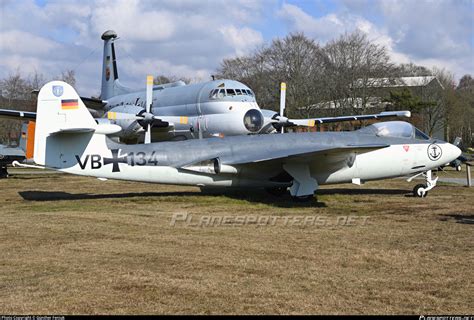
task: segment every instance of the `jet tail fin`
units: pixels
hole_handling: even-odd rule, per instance
[[[62,81],[52,81],[43,86],[38,95],[36,124],[35,133],[34,160],[37,164],[47,166],[56,167],[60,160],[63,150],[67,144],[68,137],[64,137],[64,134],[75,134],[93,133],[97,128],[97,124],[72,86]],[[73,139],[69,139],[70,145],[74,144]],[[92,135],[90,135],[87,140],[88,141]]]

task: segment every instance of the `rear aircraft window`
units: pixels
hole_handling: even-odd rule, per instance
[[[415,128],[415,138],[421,140],[429,140],[430,138],[428,136],[418,129]]]
[[[227,89],[227,95],[232,95],[230,96],[236,95],[235,90],[233,89]]]

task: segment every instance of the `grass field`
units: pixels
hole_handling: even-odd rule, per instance
[[[198,188],[109,181],[57,174],[45,175],[26,174],[0,180],[0,314],[160,314],[164,313],[233,314],[237,313],[346,314],[393,314],[474,313],[474,189],[442,183],[424,199],[411,197],[410,191],[417,182],[408,183],[400,179],[368,183],[361,187],[350,185],[326,186],[321,189],[317,203],[292,203],[289,197],[276,198],[259,191],[234,192],[223,195],[202,194]],[[203,222],[207,216],[228,219],[226,224],[196,226],[181,220],[172,225],[172,219],[179,216]],[[320,223],[303,225],[302,220],[313,221],[316,217]],[[262,218],[277,220],[275,224],[264,224]],[[238,217],[250,218],[248,223],[238,223]]]

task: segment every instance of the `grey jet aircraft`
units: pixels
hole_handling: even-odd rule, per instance
[[[201,186],[270,188],[275,191],[283,191],[289,188],[290,194],[297,199],[311,199],[320,185],[351,182],[359,184],[365,181],[405,176],[425,175],[426,183],[417,185],[413,191],[416,196],[423,197],[436,185],[437,179],[432,176],[431,170],[456,159],[461,153],[460,149],[450,143],[431,139],[408,123],[400,121],[377,123],[353,132],[289,133],[274,135],[261,135],[241,136],[129,145],[115,142],[108,137],[123,129],[119,126],[95,121],[73,88],[64,82],[54,81],[43,86],[38,95],[37,118],[34,153],[34,161],[38,167],[52,169],[72,174],[109,179],[117,179],[158,183]]]

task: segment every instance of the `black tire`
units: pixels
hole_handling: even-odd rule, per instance
[[[3,178],[8,178],[8,172],[6,167],[1,167],[0,170],[0,179]]]
[[[421,191],[418,189],[424,188],[428,187],[427,186],[423,184],[419,184],[415,186],[413,190],[413,193],[415,197],[420,197],[422,198],[427,196],[428,195],[428,191],[427,191],[422,194],[421,195]]]
[[[293,201],[298,202],[308,202],[313,200],[314,195],[306,195],[304,196],[293,196]]]
[[[279,197],[283,196],[287,191],[287,187],[273,187],[271,188],[265,188],[265,191],[270,194],[274,196]]]

